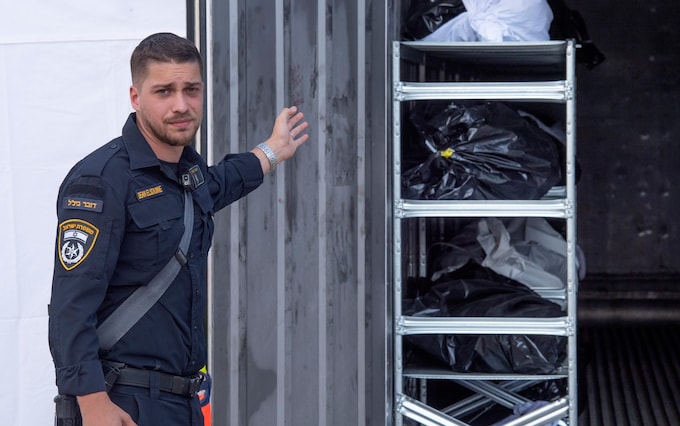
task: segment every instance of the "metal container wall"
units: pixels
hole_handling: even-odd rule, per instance
[[[215,425],[365,425],[390,424],[390,363],[385,348],[389,346],[386,264],[388,197],[385,186],[387,157],[385,104],[388,91],[386,84],[386,23],[391,13],[386,2],[246,0],[223,2],[198,2],[194,18],[207,62],[208,100],[203,147],[211,164],[230,152],[249,150],[269,136],[275,116],[283,106],[295,104],[304,112],[310,124],[310,140],[298,150],[297,155],[266,177],[263,186],[243,200],[218,213],[210,267],[210,304],[209,311],[210,369],[214,378],[212,407]]]
[[[680,153],[677,137],[680,132],[680,78],[680,56],[677,49],[680,31],[676,23],[680,14],[680,3],[672,0],[649,2],[623,1],[615,7],[607,3],[578,0],[568,3],[579,10],[589,24],[590,34],[608,59],[592,71],[582,66],[579,71],[579,132],[584,142],[579,148],[579,159],[583,170],[579,194],[579,217],[593,218],[579,225],[579,239],[586,253],[589,273],[604,275],[608,282],[621,279],[620,287],[656,290],[663,278],[664,287],[676,289],[680,268],[680,257],[674,254],[680,250],[680,231],[677,219],[680,203],[680,196],[677,190],[680,178],[676,168]]]

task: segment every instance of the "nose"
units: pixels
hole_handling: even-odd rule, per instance
[[[180,91],[173,98],[172,108],[174,112],[179,113],[183,113],[189,110],[189,104],[185,94]]]

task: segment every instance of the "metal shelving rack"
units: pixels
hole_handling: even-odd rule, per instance
[[[485,404],[500,404],[508,408],[526,400],[517,392],[541,381],[560,379],[567,381],[568,394],[531,413],[525,414],[508,425],[540,425],[559,420],[572,426],[577,424],[576,299],[578,280],[576,259],[575,112],[575,46],[572,40],[562,41],[502,43],[448,43],[392,42],[392,168],[390,176],[392,188],[392,252],[394,396],[395,424],[467,425],[456,418]],[[556,106],[566,132],[566,174],[564,186],[554,188],[541,200],[433,201],[403,199],[401,193],[401,168],[402,106],[409,101],[462,100],[516,101]],[[402,299],[405,292],[405,278],[412,274],[423,276],[426,262],[422,240],[404,234],[404,222],[410,219],[414,233],[422,235],[427,227],[427,218],[538,217],[565,220],[567,261],[566,292],[541,296],[561,299],[565,307],[565,316],[557,318],[450,318],[411,317],[402,315]],[[494,374],[459,373],[435,368],[410,369],[404,365],[403,336],[414,334],[513,334],[567,336],[567,359],[564,366],[552,375]],[[422,384],[430,380],[452,380],[472,391],[475,395],[456,402],[445,409],[436,409],[427,404],[426,397],[417,398],[406,393],[405,384],[406,379],[417,379],[424,395],[428,392]],[[406,252],[415,260],[413,265],[405,265]],[[479,70],[491,70],[488,77],[477,78],[485,72]],[[409,247],[416,240],[418,247]]]

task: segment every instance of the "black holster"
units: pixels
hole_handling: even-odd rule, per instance
[[[65,395],[59,395],[54,398],[55,406],[55,426],[82,426],[82,418],[77,400],[75,396]]]

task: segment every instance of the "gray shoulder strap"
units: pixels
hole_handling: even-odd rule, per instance
[[[97,333],[101,349],[107,351],[130,330],[160,298],[174,280],[182,266],[186,263],[186,254],[192,237],[194,211],[192,198],[189,191],[185,191],[184,220],[185,229],[176,254],[148,284],[135,290],[97,329]]]

